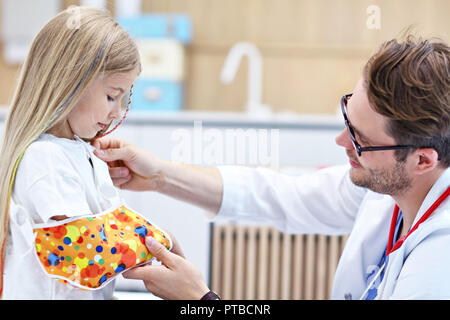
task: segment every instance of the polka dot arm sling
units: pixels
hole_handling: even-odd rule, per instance
[[[145,245],[145,236],[152,236],[169,250],[173,247],[171,240],[166,233],[140,215],[125,206],[121,206],[116,209],[103,212],[99,214],[73,218],[34,226],[36,255],[42,267],[49,277],[57,279],[65,283],[87,290],[95,290],[103,287],[119,274],[128,269],[147,263],[152,257]]]

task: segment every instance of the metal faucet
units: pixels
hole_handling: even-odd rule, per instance
[[[248,88],[248,98],[246,106],[246,109],[249,114],[258,115],[265,115],[270,114],[270,109],[268,106],[261,104],[262,92],[262,73],[263,63],[261,54],[259,50],[254,44],[247,42],[238,42],[233,46],[228,54],[223,68],[221,74],[221,81],[225,84],[230,84],[236,75],[240,62],[243,56],[247,56],[249,61]]]

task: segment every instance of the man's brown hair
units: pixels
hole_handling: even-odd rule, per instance
[[[437,39],[428,40],[408,35],[403,42],[399,42],[395,39],[383,43],[377,52],[372,56],[364,67],[363,76],[369,101],[373,109],[380,114],[389,118],[386,130],[400,145],[413,145],[419,148],[424,147],[435,149],[439,155],[440,165],[445,168],[450,166],[450,47],[444,42]],[[396,150],[397,161],[404,161],[412,150]]]

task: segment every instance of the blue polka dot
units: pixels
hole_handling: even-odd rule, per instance
[[[55,266],[59,265],[60,261],[58,256],[53,253],[51,253],[48,257],[48,262],[51,266]]]
[[[95,238],[95,235],[93,234],[92,233],[91,238]]]
[[[99,253],[101,253],[103,251],[103,247],[99,245],[99,246],[96,247],[96,251]]]
[[[63,246],[58,246],[58,249],[62,251],[64,250]]]
[[[107,280],[107,274],[106,274],[102,276],[99,281],[99,284],[101,284]]]
[[[71,239],[69,237],[65,237],[63,241],[65,242],[63,243],[67,245],[71,244]]]
[[[140,226],[136,228],[135,228],[134,232],[138,234],[139,236],[140,237],[145,238],[147,234],[147,230],[145,226]]]
[[[114,254],[117,252],[117,249],[114,247],[111,248],[111,253]]]
[[[118,273],[126,269],[124,268],[126,267],[125,264],[121,263],[123,264],[117,265],[119,266],[115,269],[115,273]]]

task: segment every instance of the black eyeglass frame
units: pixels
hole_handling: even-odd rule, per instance
[[[350,125],[348,119],[346,108],[347,108],[347,103],[350,98],[353,94],[347,94],[342,97],[340,104],[342,113],[344,118],[345,125],[348,131],[354,147],[358,155],[361,156],[362,152],[375,151],[388,150],[411,149],[416,149],[420,147],[412,145],[407,145],[385,146],[381,146],[365,147],[360,145],[356,140],[355,134],[353,129]]]

